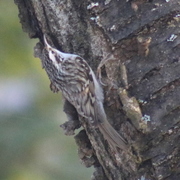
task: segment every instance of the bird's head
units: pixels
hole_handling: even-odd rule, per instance
[[[59,65],[62,61],[63,59],[63,53],[62,53],[56,49],[51,46],[50,45],[47,41],[46,37],[44,34],[45,49],[47,50],[49,58],[53,63],[56,67],[58,69],[59,69]]]

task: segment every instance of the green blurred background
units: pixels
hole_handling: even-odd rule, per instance
[[[92,173],[92,169],[88,169],[82,166],[77,155],[77,147],[74,141],[73,137],[64,136],[62,129],[58,126],[66,121],[66,117],[62,110],[62,103],[60,94],[54,94],[50,91],[48,78],[45,72],[41,67],[41,63],[39,59],[33,57],[33,48],[38,40],[30,40],[27,34],[23,32],[18,17],[18,10],[13,0],[1,0],[0,3],[0,179],[3,180],[84,180],[90,179]]]

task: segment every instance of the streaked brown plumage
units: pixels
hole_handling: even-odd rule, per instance
[[[51,82],[57,91],[61,91],[63,95],[76,109],[79,115],[85,118],[92,124],[96,127],[98,127],[100,131],[111,146],[115,147],[119,147],[120,149],[127,150],[127,143],[124,138],[121,137],[109,123],[106,116],[103,106],[103,92],[101,87],[96,78],[94,73],[90,67],[84,59],[77,55],[71,54],[63,53],[56,49],[50,46],[47,41],[44,35],[44,40],[46,48],[49,58],[44,63],[44,67],[49,77]]]

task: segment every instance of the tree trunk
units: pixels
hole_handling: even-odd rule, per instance
[[[119,1],[113,0],[98,1],[94,2],[81,0],[76,1],[70,0],[52,1],[46,0],[15,0],[20,12],[19,17],[24,30],[29,34],[30,38],[39,38],[40,42],[35,46],[35,55],[40,58],[42,62],[46,61],[43,50],[44,46],[43,38],[43,34],[47,34],[50,38],[52,43],[56,48],[68,53],[78,54],[85,59],[95,72],[98,68],[98,73],[102,75],[102,79],[105,98],[104,106],[110,123],[128,142],[129,147],[127,151],[112,148],[98,130],[88,125],[84,119],[78,116],[74,107],[69,103],[65,101],[64,111],[67,113],[69,121],[62,125],[66,135],[73,135],[75,129],[79,128],[80,124],[85,128],[74,138],[79,147],[79,157],[87,167],[92,166],[96,167],[92,179],[95,180],[105,179],[114,180],[180,180],[180,60],[180,5],[179,0],[123,0]]]

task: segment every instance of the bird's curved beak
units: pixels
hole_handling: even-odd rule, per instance
[[[47,50],[49,50],[50,46],[47,41],[45,34],[44,35],[45,48]]]

